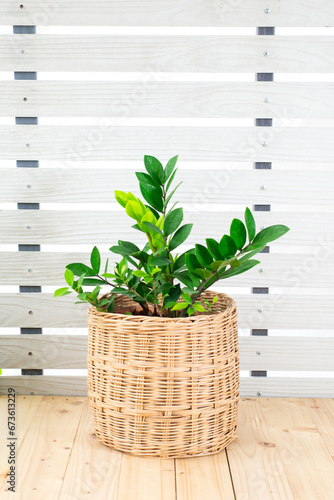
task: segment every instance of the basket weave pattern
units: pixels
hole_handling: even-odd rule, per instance
[[[97,438],[104,444],[135,455],[176,458],[212,454],[224,449],[235,437],[239,395],[239,372],[237,315],[235,302],[227,295],[207,292],[202,296],[210,301],[217,294],[218,298],[212,313],[184,318],[167,318],[140,316],[98,312],[93,306],[89,311],[88,378],[88,394]],[[120,295],[115,309],[132,304],[129,298]]]

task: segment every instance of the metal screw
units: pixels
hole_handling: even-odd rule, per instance
[[[264,268],[260,268],[259,271],[261,273],[265,272],[264,271]]]
[[[25,50],[22,49],[21,52],[21,54],[25,54]]]
[[[260,230],[262,230],[266,227],[262,226],[261,225]]]
[[[33,353],[32,352],[28,352],[28,355],[31,356],[32,356]]]
[[[266,186],[265,185],[261,185],[260,188],[262,190],[266,190]]]
[[[262,394],[262,392],[258,391],[257,393],[257,397],[258,395],[260,397]]]
[[[24,7],[24,5],[22,3],[20,6],[20,9],[23,9]]]
[[[264,97],[264,102],[267,103],[271,102],[270,101],[270,100],[267,96],[265,99]]]
[[[29,230],[31,229],[31,226],[27,226],[26,229]]]
[[[268,143],[267,142],[263,142],[262,145],[263,147],[267,147],[268,145]]]
[[[269,14],[271,12],[269,8],[265,8],[267,9],[264,9],[264,13],[267,14]]]
[[[32,313],[34,312],[30,310],[28,313],[30,315],[34,314]]]
[[[30,274],[32,271],[32,269],[29,268],[28,271]]]
[[[265,57],[269,56],[269,51],[264,51],[263,54]]]
[[[261,351],[256,351],[256,355],[260,356],[262,354]]]
[[[31,187],[31,185],[29,184],[26,186],[29,190]]]
[[[259,308],[258,311],[259,313],[263,313],[263,308]]]
[[[28,144],[27,142],[26,147],[29,148],[30,146],[29,142]]]
[[[25,96],[23,99],[24,103],[25,102],[28,100]]]
[[[30,395],[34,395],[34,392],[30,392]]]

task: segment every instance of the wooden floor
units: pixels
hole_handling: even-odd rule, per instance
[[[131,457],[101,445],[95,437],[87,399],[78,397],[24,396],[17,397],[16,406],[17,465],[16,494],[7,490],[8,457],[7,396],[0,398],[1,421],[0,476],[0,497],[23,500],[79,500],[83,499],[120,500],[259,500],[273,499],[328,500],[334,498],[334,399],[265,399],[243,398],[240,407],[238,438],[226,451],[213,456],[188,459],[166,460]]]

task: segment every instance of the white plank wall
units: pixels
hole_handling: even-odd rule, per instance
[[[6,116],[73,117],[125,117],[198,118],[254,118],[260,116],[264,118],[334,118],[334,88],[332,83],[311,83],[271,82],[269,86],[266,82],[184,82],[161,82],[152,75],[148,81],[143,80],[114,82],[82,81],[28,81],[0,82],[0,116]]]
[[[222,2],[218,0],[171,0],[167,2],[163,0],[99,0],[57,0],[57,4],[52,0],[24,0],[24,9],[11,0],[2,0],[0,7],[0,18],[4,24],[25,25],[65,25],[74,26],[78,25],[125,26],[240,26],[334,26],[334,6],[330,0],[293,0],[237,0]],[[265,14],[265,8],[269,9],[269,13]]]
[[[305,329],[331,330],[333,326],[333,295],[306,295],[302,293],[298,294],[298,290],[303,290],[305,284],[301,282],[293,295],[285,292],[267,295],[246,295],[239,295],[234,292],[233,297],[236,301],[239,313],[238,325],[242,328]],[[9,294],[1,293],[0,298],[0,321],[2,327],[16,327],[20,325],[26,327],[74,328],[87,326],[86,310],[89,305],[84,304],[74,305],[76,299],[74,294],[66,297],[54,299],[52,294],[46,293],[35,295],[31,293]],[[315,314],[315,311],[321,311],[321,315]]]
[[[61,71],[65,72],[85,71],[89,68],[89,72],[142,72],[149,74],[157,72],[210,73],[230,72],[235,73],[264,73],[268,72],[299,73],[332,73],[334,62],[334,45],[332,37],[326,36],[299,37],[283,36],[276,37],[268,36],[157,36],[143,35],[139,36],[47,35],[1,35],[0,40],[0,64],[3,71]]]
[[[114,125],[105,118],[98,126],[53,126],[41,125],[32,127],[29,125],[9,126],[0,125],[0,151],[3,159],[23,159],[60,160],[62,166],[72,167],[79,166],[87,160],[137,160],[149,153],[167,161],[171,157],[178,153],[182,160],[209,161],[275,161],[333,162],[334,154],[333,130],[328,127],[313,128],[309,127],[238,127],[168,126],[142,126],[134,127]]]
[[[23,394],[87,395],[87,377],[72,375],[68,370],[86,368],[87,335],[75,335],[76,328],[87,330],[87,304],[75,305],[75,295],[54,299],[51,290],[64,284],[63,271],[68,262],[89,262],[88,246],[99,245],[105,262],[108,247],[123,239],[145,244],[145,237],[131,228],[131,222],[114,200],[114,189],[139,192],[133,171],[143,169],[142,156],[149,153],[164,161],[179,153],[179,199],[185,210],[185,222],[195,222],[188,244],[202,243],[206,237],[219,238],[228,231],[233,217],[243,218],[244,206],[263,208],[255,214],[258,228],[278,223],[289,225],[291,231],[259,258],[261,265],[216,287],[232,295],[237,301],[240,329],[268,331],[268,336],[240,336],[241,370],[268,372],[268,377],[241,377],[241,395],[334,397],[333,295],[334,279],[334,148],[332,120],[334,116],[334,37],[328,27],[334,27],[334,2],[306,0],[95,0],[26,0],[22,2],[0,1],[0,26],[37,26],[37,35],[0,34],[0,244],[4,245],[41,244],[41,252],[17,252],[6,246],[0,252],[0,367],[4,370],[31,369],[59,369],[59,375],[14,376],[9,372],[0,377],[0,395],[10,386]],[[256,36],[256,27],[318,27],[324,29],[269,36]],[[43,81],[12,81],[5,72],[44,72]],[[240,126],[234,119],[246,119],[273,118],[273,127]],[[56,328],[53,335],[15,335],[18,328]],[[262,82],[245,80],[256,73],[278,73],[282,81]],[[14,125],[14,117],[41,117],[41,125]],[[11,168],[17,160],[38,160],[41,168]],[[44,287],[42,293],[12,293],[23,285]],[[39,203],[40,210],[13,210],[17,203]],[[267,162],[266,169],[252,169],[254,162]],[[271,293],[249,293],[254,287],[266,291]]]

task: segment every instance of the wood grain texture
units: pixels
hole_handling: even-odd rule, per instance
[[[127,0],[99,0],[94,2],[94,8],[89,0],[57,0],[57,8],[52,0],[44,0],[42,4],[37,0],[26,0],[22,9],[10,0],[3,0],[0,7],[0,14],[3,24],[18,25],[86,25],[152,26],[253,26],[334,26],[334,9],[332,3],[325,0],[320,0],[315,4],[310,0],[280,0],[279,4],[274,0],[267,0],[264,5],[263,0],[244,0],[225,2],[217,0],[171,0],[167,2],[160,0],[131,1]],[[270,8],[270,14],[265,14],[264,7]]]
[[[20,479],[17,483],[17,492],[18,498],[33,498],[37,500],[48,498],[58,498],[63,479],[83,407],[83,401],[78,398],[70,400],[64,397],[62,398],[44,397],[20,449],[18,458],[20,465]],[[32,460],[36,464],[34,468],[30,467]]]
[[[239,337],[240,361],[241,370],[252,370],[297,371],[301,370],[310,371],[333,371],[334,346],[332,338],[312,337],[260,337],[256,336],[246,337]],[[0,336],[0,341],[2,348],[0,355],[0,367],[5,368],[30,368],[41,369],[46,368],[75,369],[87,367],[87,336],[71,335],[4,335]]]
[[[289,397],[330,398],[334,398],[333,378],[322,378],[286,377],[241,377],[241,396],[250,397],[256,397],[259,391],[263,397]],[[47,375],[39,376],[0,376],[0,394],[7,394],[8,387],[14,387],[17,394],[27,394],[65,396],[87,396],[88,389],[87,384],[87,377],[83,376]]]
[[[198,457],[190,459],[178,459],[175,461],[176,473],[176,482],[177,500],[202,500],[206,498],[217,500],[235,500],[232,482],[230,478],[229,468],[225,450],[220,453],[205,457]]]
[[[42,400],[42,396],[15,396],[15,427],[16,447],[16,456],[18,459],[18,454],[26,436],[38,410],[40,404]],[[0,397],[0,416],[1,428],[2,430],[0,434],[0,492],[2,492],[2,496],[10,498],[10,494],[13,498],[13,493],[4,493],[8,486],[7,482],[7,478],[10,468],[10,464],[8,464],[8,442],[7,438],[9,437],[7,429],[8,423],[8,395]],[[16,467],[16,474],[18,471],[18,467]],[[7,392],[9,385],[6,391]]]
[[[305,254],[301,256],[296,254],[261,254],[256,257],[262,263],[246,273],[230,278],[228,282],[220,284],[226,287],[233,286],[264,287],[276,286],[286,288],[301,286],[311,288],[322,287],[327,289],[334,287],[334,262],[331,256],[331,250],[328,246],[328,256],[315,253]],[[89,265],[91,253],[77,252],[1,252],[1,281],[3,285],[46,285],[63,286],[65,266],[73,262],[81,262]],[[109,256],[110,259],[110,270],[117,259],[117,254],[101,253],[103,266]],[[324,267],[321,262],[327,262]]]
[[[240,404],[237,433],[238,437],[227,449],[227,454],[236,498],[244,500],[260,498],[264,500],[295,500],[282,464],[278,449],[272,438],[270,431],[261,412],[262,400],[248,399],[241,400]]]
[[[257,117],[270,118],[274,117],[291,118],[334,118],[334,88],[332,83],[273,82],[269,85],[263,82],[223,82],[168,82],[157,79],[152,76],[146,80],[112,82],[86,81],[22,81],[0,81],[0,116],[79,117],[128,117],[195,118],[252,118]]]
[[[219,0],[171,0],[167,3],[162,0],[129,1],[117,0],[99,0],[94,2],[94,8],[89,0],[57,0],[57,9],[51,0],[44,0],[43,4],[36,0],[26,0],[22,9],[10,0],[3,0],[0,7],[0,14],[3,24],[18,25],[54,25],[133,26],[239,26],[318,26],[334,26],[334,9],[332,4],[325,0],[319,0],[316,5],[310,0],[280,0],[279,4],[273,0],[268,0],[264,3],[260,0],[242,0],[231,2],[219,2]],[[265,14],[264,7],[270,8],[270,14]]]
[[[261,204],[299,204],[326,205],[334,209],[333,193],[334,189],[334,177],[332,172],[322,171],[320,164],[316,177],[312,171],[284,170],[244,170],[240,168],[233,171],[226,169],[207,169],[190,171],[183,169],[181,164],[176,178],[177,182],[183,181],[177,193],[179,202],[202,210],[218,204],[239,204],[241,199],[244,205]],[[114,169],[84,168],[77,169],[63,168],[41,169],[14,168],[1,169],[2,182],[0,188],[0,197],[2,202],[9,201],[51,203],[95,203],[115,203],[114,190],[138,192],[138,181],[135,175],[135,169],[118,168]]]
[[[262,419],[268,427],[271,440],[276,446],[285,473],[295,500],[301,500],[319,498],[327,498],[329,493],[334,488],[334,463],[314,423],[309,414],[308,409],[302,400],[281,400],[267,399],[256,404],[261,406]]]
[[[333,325],[332,308],[332,295],[308,295],[300,294],[292,295],[284,293],[280,294],[242,295],[232,294],[238,306],[239,328],[314,329],[332,329]],[[1,293],[0,298],[0,323],[2,327],[86,327],[87,323],[86,311],[89,304],[75,305],[75,294],[54,299],[52,294],[44,293],[35,294],[31,293]],[[321,310],[321,316],[314,313]]]
[[[323,73],[332,72],[334,60],[334,46],[331,36],[301,36],[297,37],[285,36],[182,36],[142,36],[48,35],[0,35],[0,63],[3,71],[86,71],[87,67],[92,72],[142,72],[146,73],[161,72],[215,72],[257,73],[262,72]],[[268,57],[264,56],[265,51],[269,52]]]
[[[154,500],[176,500],[174,466],[174,460],[170,459],[161,459],[141,457],[135,457],[124,453],[122,456],[122,463],[118,491],[117,500]]]
[[[92,418],[90,410],[89,401],[84,399],[83,411],[72,448],[65,475],[61,489],[59,499],[74,500],[85,500],[89,499],[94,500],[102,499],[111,500],[116,500],[118,489],[122,458],[122,453],[101,444],[97,439],[94,430]]]
[[[305,403],[309,409],[310,417],[316,425],[319,432],[325,444],[330,455],[334,460],[334,423],[333,419],[334,413],[334,399],[325,399],[315,398],[305,400]]]
[[[127,216],[120,206],[120,211],[91,211],[19,210],[5,210],[0,213],[0,225],[2,229],[0,237],[0,243],[65,244],[77,244],[96,245],[107,244],[114,245],[119,240],[131,241],[136,237],[136,244],[140,246],[146,244],[145,235],[139,232],[135,233]],[[272,244],[277,247],[290,245],[303,246],[311,246],[309,251],[314,254],[315,262],[305,263],[306,267],[303,274],[296,284],[307,280],[308,273],[318,269],[322,262],[329,260],[333,252],[332,213],[303,212],[256,212],[257,227],[268,226],[275,224],[285,224],[291,229],[283,238]],[[224,233],[229,234],[230,223],[234,217],[243,218],[245,210],[225,211],[205,211],[184,209],[184,223],[194,222],[194,227],[187,241],[188,246],[203,242],[210,237],[220,240]],[[294,274],[296,270],[292,269],[287,255],[285,272]]]
[[[28,125],[12,126],[0,126],[0,145],[3,159],[36,160],[57,160],[54,165],[62,168],[83,167],[86,160],[100,161],[141,160],[147,153],[166,161],[177,153],[183,161],[254,161],[325,162],[333,163],[334,147],[331,128],[327,127],[320,128],[272,127],[178,127],[153,127],[147,126],[133,127],[112,125],[110,120],[102,119],[99,126],[53,126],[41,125],[32,127]],[[263,143],[268,144],[264,148]]]

